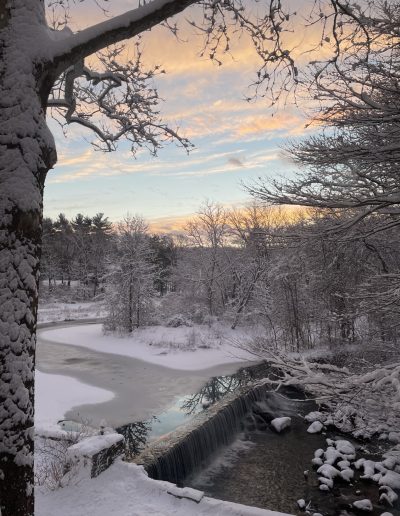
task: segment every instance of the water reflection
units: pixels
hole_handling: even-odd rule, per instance
[[[167,434],[194,417],[194,416],[220,400],[225,396],[250,382],[265,376],[267,371],[266,367],[263,363],[259,365],[241,369],[233,375],[213,377],[196,393],[177,399],[173,405],[166,411],[144,422],[134,422],[115,429],[125,437],[127,457],[132,458],[145,448],[150,442]]]
[[[122,434],[125,439],[125,453],[127,458],[130,459],[137,455],[145,446],[148,440],[152,427],[153,422],[158,419],[154,417],[148,421],[142,422],[136,422],[125,425],[116,429],[118,433]]]
[[[213,377],[196,393],[191,396],[185,397],[181,407],[182,411],[189,415],[198,413],[200,409],[204,409],[221,400],[226,395],[237,390],[238,388],[248,384],[248,383],[266,376],[269,371],[266,364],[261,364],[247,368],[242,368],[236,373],[232,375],[226,376]]]

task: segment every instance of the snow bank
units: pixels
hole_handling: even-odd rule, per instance
[[[52,342],[83,347],[95,351],[120,355],[138,359],[166,367],[184,370],[199,370],[226,363],[234,363],[255,359],[246,353],[237,349],[231,342],[237,342],[237,340],[248,340],[252,338],[248,331],[232,330],[228,327],[221,329],[198,325],[192,328],[186,327],[171,328],[160,326],[155,326],[136,329],[131,336],[103,335],[102,324],[93,324],[89,325],[80,325],[62,328],[41,330],[39,334],[41,338]]]
[[[40,489],[36,489],[35,504],[35,516],[111,516],[177,516],[282,516],[283,513],[275,512],[223,501],[201,496],[201,492],[194,491],[189,493],[185,488],[181,489],[167,482],[154,481],[148,478],[142,467],[118,461],[96,479],[85,479],[75,486],[70,486],[51,492],[46,492]]]

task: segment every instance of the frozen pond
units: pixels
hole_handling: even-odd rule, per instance
[[[37,359],[37,368],[40,372],[71,377],[91,386],[104,389],[115,394],[114,398],[105,402],[94,404],[86,403],[84,397],[80,404],[65,414],[65,418],[79,421],[84,420],[97,427],[103,419],[109,426],[118,427],[136,421],[143,421],[163,412],[176,404],[177,400],[197,391],[212,377],[233,374],[243,363],[233,363],[197,370],[188,371],[169,368],[132,358],[110,353],[106,353],[85,349],[83,341],[74,346],[53,342],[46,337],[46,329],[39,329],[38,334]],[[56,327],[72,327],[70,323]],[[58,397],[56,391],[53,396]]]

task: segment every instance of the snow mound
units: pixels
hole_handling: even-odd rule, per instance
[[[346,481],[349,482],[354,478],[354,472],[352,469],[348,468],[344,469],[343,469],[340,474],[341,478]]]
[[[354,459],[356,454],[355,452],[355,448],[349,441],[345,440],[336,440],[335,442],[335,446],[338,452],[350,459]]]

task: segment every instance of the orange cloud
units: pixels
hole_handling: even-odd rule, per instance
[[[184,215],[172,217],[162,217],[153,219],[149,221],[149,229],[151,233],[160,234],[178,234],[184,232],[184,228],[188,221],[193,218],[194,214],[187,214],[189,215]]]
[[[305,119],[298,114],[283,112],[279,112],[274,116],[259,115],[247,117],[235,130],[236,134],[241,136],[250,135],[256,133],[262,133],[280,131],[285,131],[289,134],[302,134],[305,130]]]
[[[189,214],[172,217],[162,217],[153,219],[149,221],[149,229],[151,233],[177,235],[185,233],[185,228],[188,222],[196,219],[196,213]],[[312,216],[311,212],[306,208],[298,206],[291,206],[286,205],[282,206],[272,206],[270,208],[273,219],[272,225],[278,226],[297,223]],[[236,213],[245,213],[249,210],[245,203],[240,207],[238,209],[237,205],[223,205],[228,211],[234,208]]]

